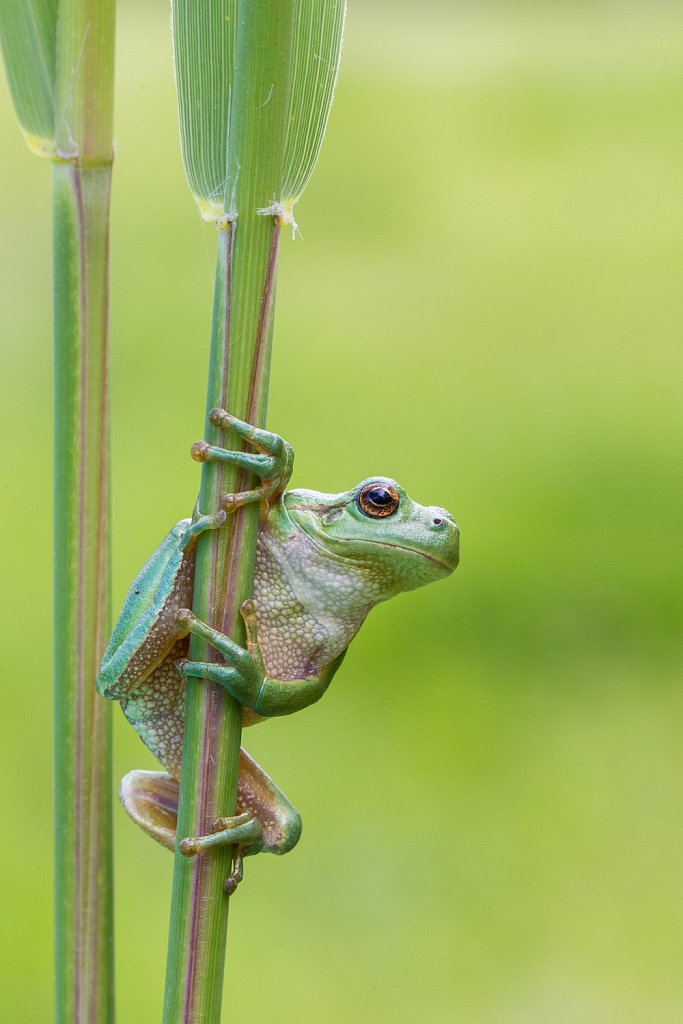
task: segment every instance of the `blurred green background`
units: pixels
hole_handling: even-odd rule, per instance
[[[394,475],[421,501],[446,505],[461,525],[463,558],[456,577],[383,606],[367,621],[328,697],[313,710],[247,733],[247,745],[303,811],[305,836],[291,858],[249,861],[246,883],[231,908],[225,1020],[256,1016],[292,1022],[427,1024],[678,1024],[683,1018],[683,766],[680,647],[681,374],[683,303],[683,11],[674,2],[370,3],[351,4],[341,81],[321,162],[297,213],[304,239],[283,245],[269,420],[297,449],[294,485],[338,491],[373,473]],[[1,1019],[30,1022],[50,1019],[51,1006],[51,434],[49,169],[23,148],[4,87],[0,93],[0,282],[3,568],[2,808]],[[185,184],[179,157],[166,4],[125,1],[120,11],[112,252],[114,606],[168,526],[191,510],[199,478],[188,445],[201,436],[213,272],[214,230],[200,223]],[[116,805],[117,1000],[122,1023],[160,1018],[172,859],[135,828]],[[154,762],[115,707],[115,776]]]

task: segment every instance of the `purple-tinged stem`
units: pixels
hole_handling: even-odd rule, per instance
[[[280,227],[278,218],[258,212],[270,208],[281,187],[285,149],[295,7],[294,0],[263,0],[240,6],[234,37],[234,69],[229,87],[230,116],[224,209],[232,211],[219,235],[204,438],[216,446],[227,440],[208,420],[209,411],[216,405],[258,426],[265,426],[272,333],[276,267]],[[176,851],[169,936],[164,1024],[219,1024],[221,1009],[229,900],[222,887],[231,869],[231,848],[215,848],[188,860]],[[242,707],[219,687],[204,680],[188,680],[177,838],[208,833],[214,819],[235,813],[242,717]],[[251,598],[259,508],[252,504],[231,514],[227,527],[200,535],[197,545],[193,609],[197,616],[244,645],[245,637],[239,609],[243,599]],[[199,506],[203,515],[217,511],[223,493],[233,493],[255,485],[248,475],[222,463],[203,463]],[[179,42],[189,23],[178,14],[188,14],[187,2],[175,6],[175,35],[177,62],[188,57]],[[189,658],[199,661],[215,661],[216,653],[204,642],[192,636]],[[211,132],[211,119],[203,126]]]
[[[189,859],[176,852],[164,1018],[165,1024],[194,1024],[219,1021],[226,946],[229,900],[222,888],[231,868],[231,848],[226,847]],[[265,420],[279,226],[270,218],[259,218],[253,225],[252,247],[258,241],[262,252],[260,294],[252,296],[251,308],[257,312],[250,333],[255,343],[238,349],[231,347],[231,299],[240,229],[231,224],[219,237],[211,355],[211,366],[215,369],[207,397],[206,436],[211,443],[219,444],[224,440],[208,420],[208,412],[217,405],[261,425]],[[220,687],[206,681],[189,680],[185,724],[185,741],[181,798],[178,820],[178,837],[208,833],[213,820],[235,812],[242,715],[241,706]],[[206,535],[196,557],[194,613],[238,641],[245,642],[239,610],[242,601],[251,594],[258,508],[250,505],[231,516],[229,527]],[[242,472],[223,464],[203,464],[200,510],[217,509],[220,495],[251,486]],[[190,655],[193,660],[217,660],[214,650],[193,636]]]
[[[55,161],[53,165],[55,406],[55,843],[56,1021],[60,1024],[114,1024],[111,787],[111,708],[95,693],[95,679],[110,627],[110,594],[108,337],[109,209],[112,159],[114,0],[59,0],[55,71]]]
[[[94,681],[110,625],[109,460],[107,331],[108,327],[108,222],[111,167],[85,168],[73,162],[54,164],[55,480],[55,799],[56,1018],[59,1024],[105,1024],[113,1019],[113,951],[111,785],[111,719],[109,706],[95,693]]]

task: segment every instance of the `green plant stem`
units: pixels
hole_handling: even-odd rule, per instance
[[[210,444],[224,441],[207,419],[210,409],[218,405],[257,425],[265,425],[272,333],[276,262],[280,229],[276,218],[257,213],[277,196],[285,142],[287,89],[292,29],[292,0],[270,0],[244,6],[237,33],[226,205],[238,215],[219,233],[205,432]],[[231,848],[221,848],[188,860],[176,851],[169,937],[164,1024],[216,1024],[220,1020],[229,902],[222,885],[230,870]],[[209,833],[214,818],[234,813],[238,772],[242,708],[219,687],[205,681],[189,680],[177,837]],[[193,610],[201,618],[243,643],[239,606],[251,591],[259,508],[250,505],[231,516],[228,528],[204,534],[198,541]],[[200,511],[216,511],[220,494],[249,488],[251,480],[230,467],[208,462],[202,468]],[[192,637],[190,658],[205,661],[216,658],[212,648]]]
[[[222,992],[229,898],[223,893],[223,883],[230,872],[231,848],[227,847],[190,860],[176,853],[172,902],[165,1014],[164,1021],[219,1021]],[[242,707],[219,687],[204,681],[189,680],[185,724],[185,750],[193,756],[184,757],[177,836],[207,834],[215,817],[234,813],[238,772]],[[239,613],[240,602],[250,594],[258,512],[255,505],[235,513],[228,528],[213,536],[214,545],[202,544],[197,556],[194,613],[239,641],[244,642]],[[225,359],[229,319],[228,308],[234,231],[230,228],[219,235],[211,356],[212,371],[208,407],[227,407],[259,425],[265,420],[269,351],[262,351],[243,367],[237,367],[232,358]],[[213,472],[203,469],[200,508],[216,508],[220,494],[247,488],[251,483],[228,467],[213,466]],[[275,255],[279,229],[261,219],[265,261]],[[215,661],[215,652],[202,644],[192,644],[190,658]],[[262,344],[269,350],[272,318],[269,314],[264,324]],[[206,429],[211,443],[222,443],[213,427]],[[254,374],[252,383],[251,367],[262,369]]]
[[[114,8],[112,0],[60,0],[57,47],[56,160],[53,166],[55,396],[55,769],[56,1019],[59,1024],[112,1024],[114,1011],[111,789],[111,707],[95,693],[94,681],[110,627],[109,433],[108,428],[108,232],[112,153],[112,119]]]
[[[94,680],[110,627],[110,570],[107,362],[107,268],[110,168],[84,168],[72,163],[56,163],[53,170],[54,204],[55,422],[55,767],[56,1001],[58,1022],[105,1022],[113,1019],[112,931],[111,710],[94,690]]]

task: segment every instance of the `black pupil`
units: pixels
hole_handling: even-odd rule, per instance
[[[367,491],[364,496],[367,502],[381,507],[390,505],[394,503],[394,496],[386,488],[376,487]]]

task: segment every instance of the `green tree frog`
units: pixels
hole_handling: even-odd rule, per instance
[[[395,480],[375,476],[338,495],[307,490],[286,490],[293,466],[293,450],[279,437],[215,408],[210,422],[247,442],[255,451],[234,451],[198,442],[191,451],[197,461],[218,460],[252,472],[261,483],[251,491],[223,496],[217,513],[182,520],[175,525],[140,571],[129,590],[102,661],[96,684],[100,695],[120,701],[124,714],[166,771],[131,771],[121,780],[120,797],[126,811],[145,832],[170,849],[174,849],[183,740],[186,676],[216,681],[242,704],[244,725],[299,711],[321,698],[370,609],[383,600],[449,575],[459,563],[459,531],[449,513],[442,508],[418,505]],[[252,599],[242,605],[247,641],[246,650],[193,616],[192,601],[196,539],[205,529],[229,528],[230,512],[247,502],[261,503]],[[262,850],[282,855],[295,845],[301,833],[301,816],[258,764],[241,750],[236,815],[215,821],[210,836],[184,837],[178,846],[189,857],[220,843],[234,844],[234,868],[225,889],[232,892],[242,876],[242,856]],[[204,637],[223,658],[221,663],[188,662],[190,633]]]

